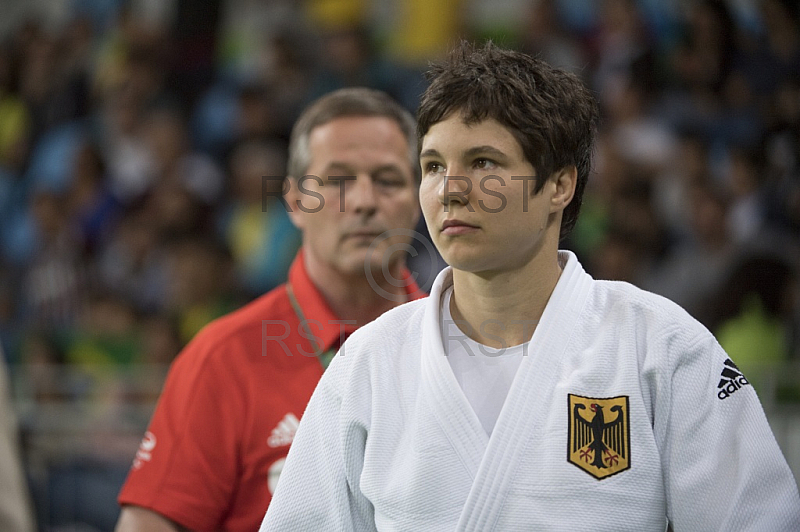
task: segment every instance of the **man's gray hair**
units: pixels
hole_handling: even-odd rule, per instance
[[[394,121],[399,127],[407,141],[409,153],[409,162],[415,182],[419,182],[420,171],[418,161],[416,130],[415,120],[409,112],[384,92],[367,88],[360,87],[339,89],[320,98],[311,104],[302,114],[294,125],[291,135],[289,148],[288,173],[289,178],[299,179],[305,175],[311,163],[311,155],[309,145],[310,134],[315,128],[328,123],[338,118],[349,117],[385,117]]]

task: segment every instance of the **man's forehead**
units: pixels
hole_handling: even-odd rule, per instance
[[[405,139],[405,136],[399,123],[391,117],[382,115],[344,115],[337,116],[316,125],[310,130],[310,135],[320,134],[333,129],[352,129],[356,130],[372,126],[396,131],[399,135]]]
[[[338,118],[316,127],[311,132],[309,140],[312,158],[322,153],[335,154],[344,154],[350,152],[368,153],[372,156],[382,156],[388,158],[396,156],[405,156],[410,148],[407,137],[403,133],[398,125],[390,118],[379,116],[364,117],[358,116]]]

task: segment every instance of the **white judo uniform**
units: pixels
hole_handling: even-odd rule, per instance
[[[708,331],[674,303],[625,283],[593,280],[570,252],[559,252],[564,269],[531,340],[490,437],[461,391],[442,348],[440,295],[453,281],[449,267],[438,275],[429,298],[397,307],[350,336],[324,375],[305,412],[261,531],[562,531],[663,531],[667,518],[675,531],[800,531],[800,501],[797,486],[773,436],[755,392]]]

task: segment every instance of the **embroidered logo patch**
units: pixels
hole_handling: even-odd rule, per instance
[[[598,479],[603,479],[630,468],[630,433],[628,396],[623,396],[601,399],[568,394],[569,415],[567,452],[568,461]]]
[[[718,390],[717,395],[719,399],[724,400],[743,387],[750,384],[733,361],[728,358],[724,362],[725,366],[721,372],[721,378],[717,386]]]

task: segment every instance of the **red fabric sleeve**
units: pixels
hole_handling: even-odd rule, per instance
[[[171,368],[150,425],[118,499],[120,504],[131,504],[150,509],[182,525],[198,531],[216,530],[229,507],[238,472],[238,437],[243,429],[246,402],[232,372],[226,371],[223,362],[232,360],[221,352],[212,352],[220,344],[212,343],[201,333],[179,356]]]

